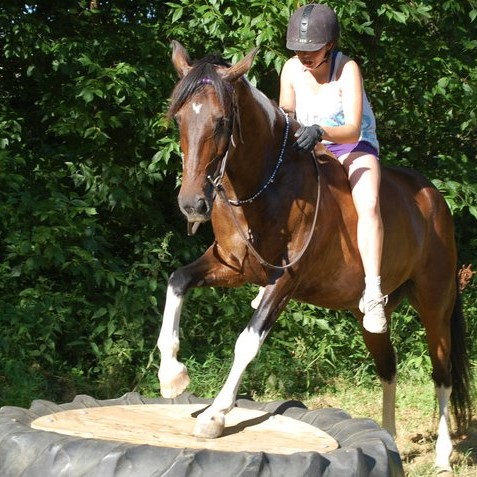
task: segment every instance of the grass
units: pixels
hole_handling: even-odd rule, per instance
[[[435,454],[435,445],[437,425],[437,405],[432,382],[410,378],[398,381],[396,412],[397,436],[396,441],[407,477],[436,477],[436,472],[433,466]],[[370,384],[373,380],[363,382],[359,385],[354,381],[341,378],[333,381],[320,389],[316,389],[312,396],[305,398],[301,395],[290,396],[274,384],[265,387],[265,393],[251,393],[254,399],[261,401],[270,401],[291,398],[301,399],[310,409],[332,407],[341,408],[355,418],[364,417],[374,419],[379,425],[381,421],[381,388]],[[211,354],[203,364],[190,359],[188,363],[192,381],[189,391],[201,397],[214,397],[229,369],[228,362],[215,358]],[[453,477],[477,477],[477,419],[475,419],[466,435],[453,434],[454,452],[451,459],[454,471]],[[18,373],[18,379],[6,387],[7,382],[0,377],[0,405],[3,397],[5,404],[29,407],[29,396],[50,398],[46,393],[43,384]],[[143,372],[142,385],[135,390],[146,396],[157,397],[159,392],[152,356],[150,362]],[[67,391],[64,387],[61,402],[69,402],[79,390],[74,387],[73,391]],[[91,394],[96,394],[91,389],[81,391]],[[438,477],[447,477],[445,473]]]
[[[437,476],[433,465],[438,416],[434,390],[432,383],[403,382],[398,384],[396,410],[396,416],[397,436],[396,441],[407,477],[418,477]],[[342,381],[336,381],[331,388],[305,401],[306,405],[311,409],[327,407],[337,407],[343,409],[353,417],[368,417],[381,424],[381,390],[378,386],[374,389],[352,386]],[[439,477],[450,475],[454,477],[477,477],[477,420],[474,419],[468,433],[464,435],[453,434],[454,450],[451,460],[454,470],[453,474],[440,472]]]

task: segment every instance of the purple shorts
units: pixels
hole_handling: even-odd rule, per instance
[[[328,144],[324,144],[329,151],[331,152],[338,158],[346,154],[354,152],[361,152],[374,155],[379,161],[379,157],[377,149],[369,143],[365,141],[360,141],[356,143],[346,144],[338,144],[332,143]]]

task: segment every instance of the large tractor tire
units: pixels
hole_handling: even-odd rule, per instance
[[[267,452],[228,452],[205,449],[177,448],[137,444],[73,436],[33,429],[31,425],[37,418],[70,410],[110,406],[168,404],[173,414],[173,406],[179,404],[209,404],[211,400],[201,399],[189,394],[184,394],[176,399],[148,399],[136,393],[129,393],[120,398],[111,400],[96,400],[91,397],[82,395],[76,397],[73,402],[60,405],[41,400],[34,401],[29,409],[14,407],[4,407],[0,409],[0,477],[7,477],[233,477],[278,476],[293,477],[400,477],[404,475],[401,461],[393,438],[372,420],[352,418],[342,410],[329,408],[309,411],[301,402],[291,401],[260,403],[244,399],[237,400],[237,407],[257,410],[276,415],[281,415],[310,424],[322,430],[338,442],[339,448],[326,453],[312,452],[300,452],[284,455]]]

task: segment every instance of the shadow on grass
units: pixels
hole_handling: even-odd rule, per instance
[[[455,444],[455,451],[459,453],[468,465],[477,466],[477,419],[473,419],[471,423],[467,432],[453,436]]]

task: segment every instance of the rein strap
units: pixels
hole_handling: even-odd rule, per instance
[[[317,161],[314,152],[312,155],[316,169],[317,175],[317,194],[313,222],[306,241],[301,250],[293,260],[285,265],[281,266],[272,264],[263,259],[243,231],[234,211],[232,206],[238,206],[252,203],[274,181],[278,170],[283,161],[289,130],[289,122],[288,115],[280,108],[286,119],[285,133],[278,161],[272,174],[268,180],[260,190],[248,199],[242,200],[230,200],[227,195],[221,181],[225,172],[225,168],[228,157],[228,149],[223,158],[219,174],[214,178],[207,176],[216,192],[221,198],[229,209],[236,228],[247,247],[252,254],[259,262],[263,266],[276,270],[284,270],[292,267],[300,260],[308,248],[314,233],[317,221],[321,192],[319,171]]]
[[[239,206],[247,203],[251,203],[267,189],[270,184],[274,182],[275,177],[283,161],[284,154],[286,147],[288,137],[289,129],[289,119],[287,114],[280,108],[285,117],[286,123],[285,131],[279,156],[274,170],[266,183],[262,187],[262,188],[249,198],[240,200],[229,200],[229,203],[235,206]]]

